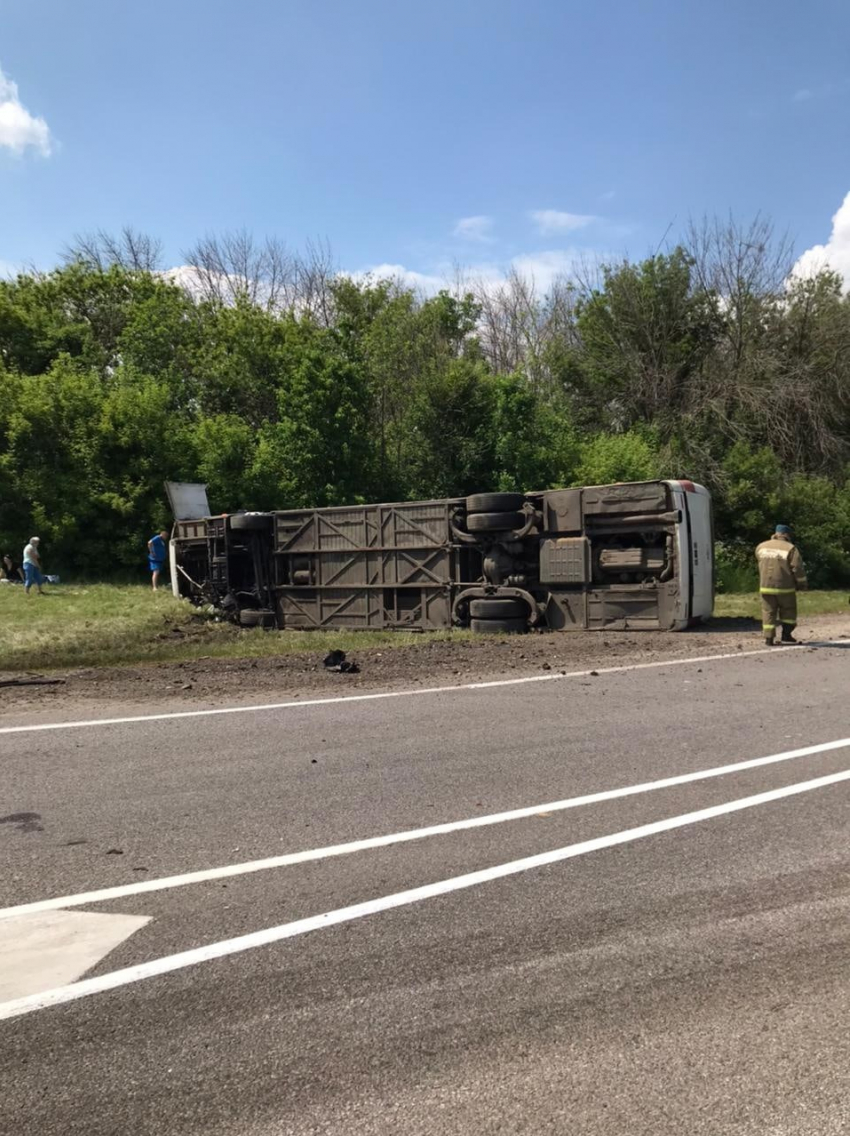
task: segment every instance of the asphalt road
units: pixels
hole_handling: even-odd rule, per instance
[[[393,1134],[557,1133],[561,1134],[829,1136],[850,1132],[850,779],[849,651],[826,647],[551,681],[242,713],[6,733],[0,720],[0,953],[37,913],[8,910],[59,897],[48,918],[109,926],[108,913],[139,917],[130,935],[60,982],[68,1000],[55,1005],[40,923],[31,931],[25,959],[41,990],[21,1003],[14,990],[0,1006],[0,1132],[21,1136]],[[219,876],[212,870],[349,842],[353,849]],[[686,775],[840,741],[848,744],[683,782]],[[451,829],[365,848],[363,840],[442,825]],[[113,887],[120,894],[77,904],[73,896]],[[150,964],[194,952],[161,974]],[[527,859],[560,849],[547,865]],[[17,981],[6,950],[6,984]],[[628,795],[595,795],[644,784]]]

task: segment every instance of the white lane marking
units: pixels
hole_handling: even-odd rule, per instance
[[[311,932],[440,896],[679,828],[850,780],[850,769],[647,824],[404,891],[197,948],[81,981],[40,994],[0,1004],[0,1020],[6,1020],[124,986],[209,961],[275,943]]]
[[[586,677],[593,675],[601,676],[621,673],[743,658],[759,655],[776,658],[788,656],[788,651],[775,648],[761,648],[752,650],[614,666],[605,668],[594,668],[564,673],[555,673],[463,684],[397,691],[387,691],[365,694],[293,700],[284,702],[110,718],[0,727],[0,735],[171,720],[309,707],[448,693],[470,690],[481,690]],[[841,639],[819,642],[815,646],[822,647],[846,645],[850,640]]]
[[[16,999],[49,990],[59,983],[67,984],[79,979],[134,933],[150,921],[150,917],[108,913],[51,911],[46,913],[22,915],[5,922],[0,940],[0,1000]]]
[[[843,748],[850,746],[850,737],[689,773],[566,799],[409,830],[247,862],[143,881],[82,893],[48,899],[0,909],[0,920],[8,917],[85,905],[309,862],[526,818],[614,800],[722,776]]]

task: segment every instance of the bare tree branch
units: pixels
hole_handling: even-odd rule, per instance
[[[160,241],[129,226],[124,226],[118,235],[100,229],[95,232],[79,234],[65,248],[62,255],[64,263],[81,263],[103,272],[112,266],[118,266],[129,271],[154,272],[162,269],[162,245]]]

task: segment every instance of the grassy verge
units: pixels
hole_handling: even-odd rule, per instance
[[[245,630],[213,619],[163,590],[155,595],[145,586],[96,585],[51,587],[43,599],[34,594],[27,599],[21,586],[0,585],[0,670],[19,671],[188,660],[206,657],[254,658],[301,652],[323,653],[333,646],[349,651],[376,646],[391,648],[433,642],[435,638],[472,638],[466,631],[421,634],[406,632],[361,632],[267,633],[260,630]],[[817,614],[850,614],[847,592],[810,592],[800,595],[800,619]],[[718,596],[716,617],[759,618],[759,597],[754,594]]]
[[[832,614],[850,615],[850,608],[847,591],[812,591],[800,593],[798,597],[798,613],[801,620],[808,616]],[[737,594],[718,595],[715,604],[715,618],[739,618],[743,617],[761,620],[760,598],[757,592]]]
[[[253,658],[301,652],[324,653],[334,647],[349,651],[375,646],[397,647],[444,638],[470,637],[468,632],[441,632],[426,636],[410,632],[358,632],[270,633],[219,622],[163,590],[155,594],[146,586],[97,585],[45,587],[46,595],[26,597],[21,586],[0,585],[0,670],[20,671],[176,661],[212,657]]]

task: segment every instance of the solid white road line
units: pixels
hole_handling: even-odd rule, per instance
[[[586,677],[593,675],[604,675],[688,665],[763,655],[774,658],[787,657],[792,649],[760,648],[753,650],[614,666],[562,673],[555,673],[481,682],[398,691],[384,691],[375,693],[288,701],[284,702],[132,716],[5,727],[0,727],[0,735],[184,719],[349,703],[487,689]],[[839,639],[809,644],[818,648],[846,645],[850,640]]]
[[[850,769],[626,830],[368,901],[154,960],[41,993],[0,1004],[0,1020],[10,1019],[185,968],[382,912],[472,887],[654,835],[850,780]]]
[[[850,745],[850,737],[689,773],[566,799],[404,831],[237,864],[126,884],[89,892],[32,902],[0,910],[0,920],[9,917],[91,904],[151,892],[206,882],[319,860],[535,816],[541,813],[554,813],[709,779],[844,748]]]

